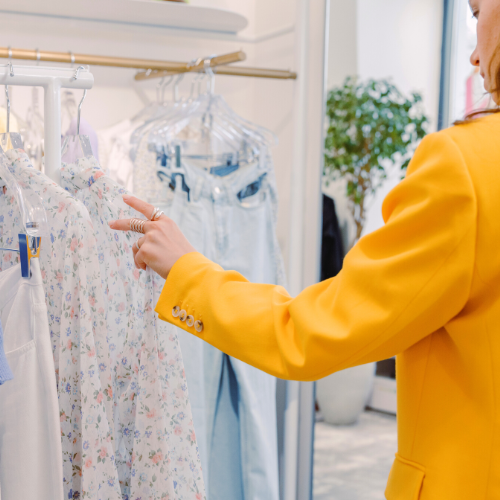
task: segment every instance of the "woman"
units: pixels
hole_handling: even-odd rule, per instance
[[[134,250],[136,265],[143,270],[148,265],[167,280],[156,308],[160,318],[180,327],[229,354],[278,377],[297,380],[317,380],[339,370],[397,355],[399,450],[390,475],[386,493],[387,500],[459,500],[500,499],[500,114],[492,114],[426,137],[413,158],[406,177],[386,198],[383,208],[385,227],[361,239],[346,257],[343,271],[335,278],[310,287],[292,299],[282,287],[249,283],[237,272],[225,271],[195,251],[173,222],[164,216],[144,224],[145,233]],[[486,89],[500,102],[500,0],[471,0],[471,7],[478,20],[478,45],[471,59],[484,76]],[[153,207],[130,196],[126,202],[150,218]],[[130,230],[130,220],[119,220],[110,225],[117,230]]]

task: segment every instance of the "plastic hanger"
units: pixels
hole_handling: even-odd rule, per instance
[[[167,115],[175,108],[179,106],[180,102],[176,97],[178,93],[178,85],[184,77],[184,74],[180,74],[177,78],[174,84],[173,101],[165,102],[165,91],[172,81],[174,77],[171,77],[163,83],[163,78],[160,82],[157,88],[157,102],[145,108],[143,116],[141,113],[132,119],[132,121],[136,120],[138,116],[144,118],[143,122],[132,134],[130,139],[131,149],[131,158],[134,159],[136,150],[143,137],[148,133],[155,122]],[[161,103],[159,100],[161,97]]]
[[[12,251],[20,254],[21,274],[23,278],[31,278],[31,259],[39,257],[41,245],[41,237],[31,237],[25,234],[18,234],[19,247],[18,249],[10,248],[0,248],[0,251]]]
[[[5,87],[5,92],[7,104],[7,112],[6,129],[6,133],[0,135],[0,146],[4,151],[8,150],[13,149],[23,148],[23,144],[22,139],[19,133],[10,133],[10,125],[11,105],[8,84]]]
[[[83,96],[78,106],[77,119],[77,134],[66,136],[63,143],[61,153],[61,158],[64,163],[72,163],[79,158],[93,156],[93,153],[89,137],[86,135],[80,135],[80,131],[81,109],[88,90],[84,90]],[[85,68],[81,65],[75,74],[75,80],[78,76],[78,70]]]
[[[41,198],[27,185],[18,183],[8,167],[9,161],[0,147],[0,176],[10,192],[15,198],[20,210],[25,230],[27,234],[18,234],[19,248],[0,248],[3,251],[11,251],[18,252],[20,256],[22,278],[31,278],[31,259],[39,256],[41,241],[41,236],[49,236],[49,229],[46,214]]]
[[[205,63],[205,72],[209,79],[208,90],[206,94],[199,95],[197,99],[189,99],[154,124],[149,133],[148,140],[152,148],[163,152],[169,158],[173,159],[176,144],[182,146],[183,157],[206,162],[204,168],[210,171],[215,168],[228,166],[228,158],[233,166],[239,165],[240,161],[247,162],[253,161],[261,155],[266,150],[277,143],[277,138],[273,133],[238,116],[227,104],[222,97],[213,93],[215,76],[210,66],[210,58],[206,58]],[[190,140],[190,131],[198,131],[198,137],[194,140]]]
[[[9,160],[0,146],[0,175],[8,190],[15,198],[21,213],[23,225],[27,234],[33,237],[44,236],[49,236],[50,232],[45,209],[41,197],[25,182],[18,182],[9,168]]]

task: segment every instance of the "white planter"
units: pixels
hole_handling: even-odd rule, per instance
[[[335,373],[317,382],[317,399],[322,415],[327,423],[335,425],[347,425],[355,423],[368,402],[372,392],[375,374],[376,363],[369,363]]]

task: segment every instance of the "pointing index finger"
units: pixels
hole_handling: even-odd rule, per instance
[[[139,199],[133,196],[129,195],[124,195],[123,198],[124,202],[128,205],[144,215],[148,220],[150,219],[154,209],[154,206]]]

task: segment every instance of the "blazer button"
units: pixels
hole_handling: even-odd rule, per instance
[[[185,310],[181,310],[179,314],[179,317],[180,321],[184,322],[185,321],[187,316],[187,312]]]
[[[203,331],[204,327],[202,322],[198,320],[198,321],[195,322],[194,325],[196,332],[201,333]]]
[[[186,324],[188,327],[192,327],[194,324],[194,317],[192,315],[188,315],[186,319]]]
[[[176,318],[178,317],[180,312],[180,308],[179,306],[175,306],[172,311],[172,316]]]

